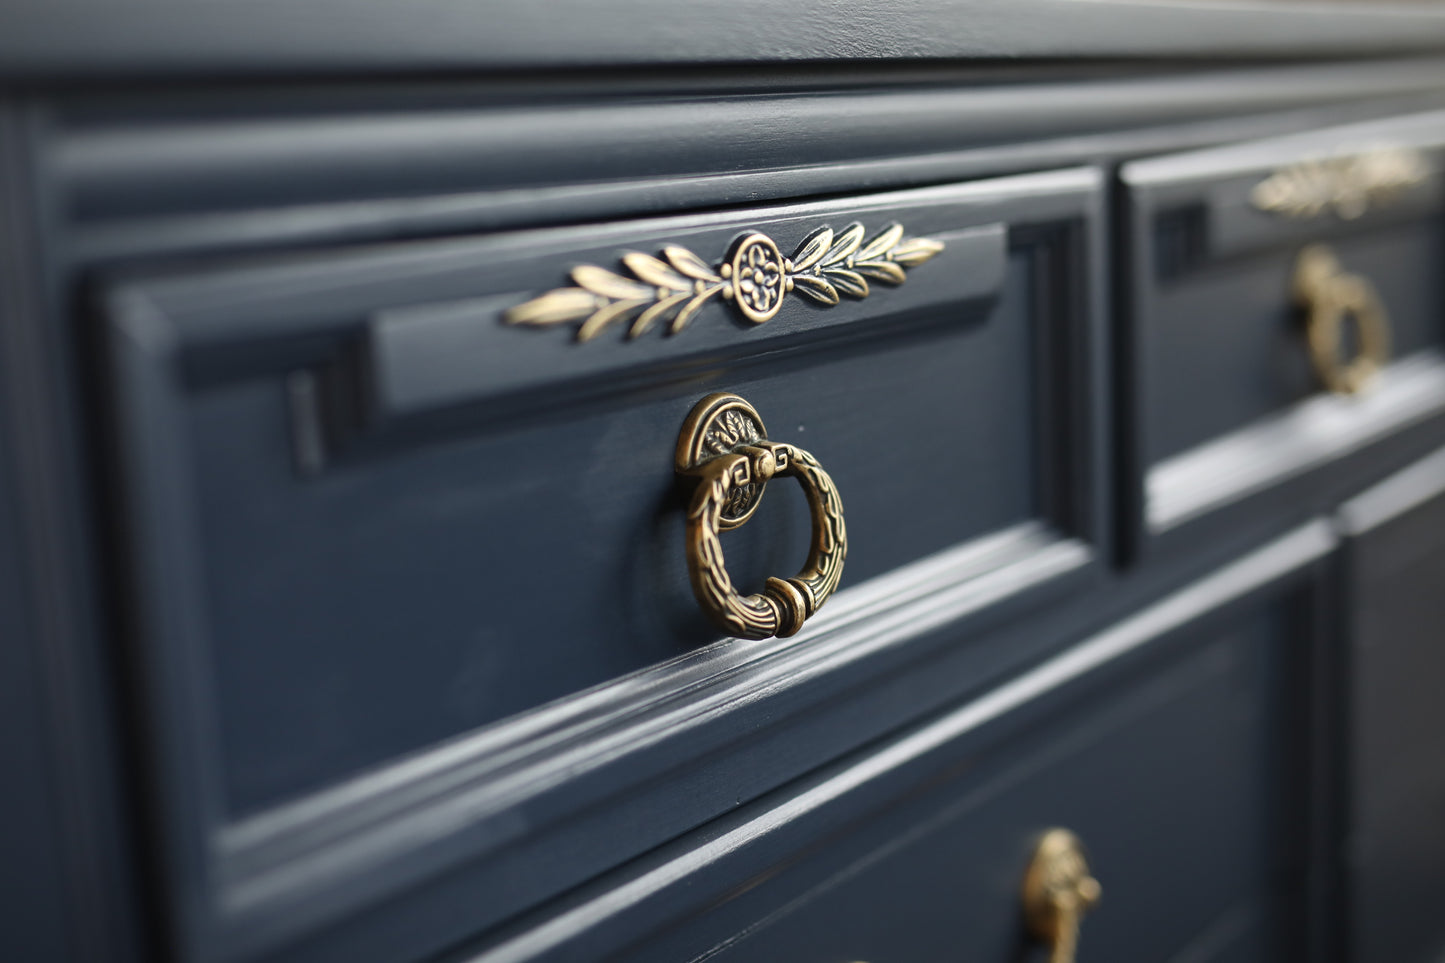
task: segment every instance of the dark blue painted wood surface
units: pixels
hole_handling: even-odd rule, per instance
[[[756,63],[984,58],[1123,58],[1364,55],[1439,47],[1445,37],[1441,16],[1428,6],[1394,5],[1382,12],[1356,4],[1321,9],[1256,2],[1208,5],[1050,0],[918,0],[886,12],[840,8],[826,0],[799,0],[785,8],[755,0],[681,11],[666,0],[625,0],[600,7],[585,0],[549,4],[481,7],[452,0],[429,0],[400,10],[345,0],[308,0],[304,3],[253,2],[244,8],[159,2],[121,16],[107,4],[72,0],[7,0],[3,13],[11,26],[0,49],[0,69],[20,76],[269,73],[440,70],[454,71],[691,63]]]
[[[823,771],[579,893],[553,913],[526,921],[495,942],[446,958],[471,963],[585,959],[674,960],[891,960],[924,963],[943,957],[1017,961],[1036,957],[1023,933],[1017,895],[1034,840],[1046,828],[1063,825],[1080,833],[1106,899],[1084,924],[1080,959],[1304,960],[1300,929],[1308,869],[1315,859],[1305,804],[1318,760],[1311,758],[1310,693],[1296,683],[1323,651],[1328,623],[1320,610],[1335,536],[1321,520],[1271,543],[1073,646],[994,690]]]
[[[863,661],[901,660],[923,624],[892,638],[867,624],[882,617],[907,625],[900,604],[928,608],[931,599],[869,582],[921,558],[923,584],[957,584],[963,610],[998,622],[1039,594],[1075,586],[1099,564],[1089,544],[1105,537],[1097,333],[1098,173],[1087,169],[684,222],[375,249],[115,281],[107,300],[130,509],[143,526],[132,546],[156,691],[172,693],[153,721],[171,744],[175,806],[192,821],[176,841],[177,874],[221,875],[232,894],[199,911],[256,946],[405,884],[402,868],[433,873],[466,860],[500,892],[480,918],[493,920],[807,770],[817,751],[788,750],[735,786],[650,815],[667,797],[657,767],[683,767],[671,777],[716,780],[723,758],[740,767],[754,729],[793,712],[777,687],[796,690],[799,709],[862,684]],[[845,493],[860,601],[832,605],[846,631],[878,640],[847,652],[822,629],[795,643],[719,645],[733,668],[702,675],[687,654],[716,638],[692,601],[681,551],[682,491],[671,469],[677,426],[698,397],[718,388],[744,393],[781,437],[812,448]],[[503,327],[497,308],[561,279],[575,259],[613,261],[622,251],[596,242],[608,233],[711,250],[744,225],[796,231],[854,217],[900,218],[912,232],[956,242],[900,286],[826,312],[791,305],[771,327],[745,328],[718,305],[677,336],[578,343],[566,332]],[[729,537],[730,565],[743,586],[798,564],[808,522],[797,491],[771,494],[755,522]],[[516,354],[507,389],[455,366],[452,337],[418,313],[411,347],[373,337],[375,313],[446,300],[476,308],[459,316],[479,330],[459,350]],[[581,819],[598,818],[591,793],[605,793],[639,825],[592,841],[569,862],[541,862],[525,887],[485,857],[518,840],[557,849]],[[391,388],[352,411],[287,409],[296,369],[343,381],[382,367],[412,380],[405,405]],[[857,660],[855,670],[751,679],[742,666],[765,657]],[[618,742],[644,711],[662,721],[681,711],[710,726],[713,760],[677,726]],[[848,749],[918,710],[901,706],[832,727],[828,738]],[[330,429],[323,460],[297,463],[293,432],[310,418]],[[452,828],[444,815],[460,790],[479,795],[470,824]],[[996,588],[970,588],[1007,558],[1023,570]],[[925,454],[898,450],[899,431],[937,439]],[[501,778],[524,757],[545,776]],[[572,757],[590,745],[591,790]],[[647,687],[625,674],[661,663]],[[427,387],[428,365],[448,379]]]
[[[1124,906],[1144,907],[1149,950],[1180,947],[1202,959],[1285,958],[1278,941],[1326,961],[1340,871],[1331,777],[1330,626],[1315,570],[1333,538],[1317,517],[1442,441],[1439,422],[1406,414],[1440,404],[1437,364],[1423,350],[1341,423],[1370,443],[1301,453],[1287,445],[1315,408],[1266,437],[1240,433],[1308,393],[1297,360],[1265,361],[1289,250],[1317,233],[1262,225],[1237,203],[1256,172],[1200,167],[1174,200],[1206,187],[1203,244],[1186,216],[1176,292],[1174,341],[1131,355],[1128,311],[1160,233],[1112,231],[1101,190],[1114,163],[1363,120],[1438,142],[1441,65],[1427,59],[1249,67],[991,65],[679,69],[601,76],[419,76],[298,83],[32,87],[5,149],[0,319],[0,489],[15,510],[0,512],[0,629],[28,639],[4,654],[21,684],[5,705],[4,760],[48,768],[8,809],[29,955],[125,960],[153,921],[160,959],[203,961],[415,963],[451,948],[486,959],[687,959],[741,935],[740,958],[815,951],[930,954],[1018,940],[1008,909],[1033,801],[1062,796],[1120,874]],[[966,261],[835,315],[785,315],[742,350],[724,314],[671,341],[570,345],[564,333],[469,327],[472,318],[560,282],[571,262],[662,239],[655,219],[720,240],[758,211],[843,213],[879,191],[1062,168],[1017,179],[1034,190],[975,184],[964,220],[932,193],[904,221],[983,230]],[[848,589],[789,643],[716,644],[686,597],[669,449],[682,412],[711,387],[744,391],[775,432],[813,449],[841,482],[855,540]],[[1438,236],[1432,186],[1401,217],[1319,229],[1386,290],[1406,349],[1439,341]],[[1433,570],[1414,524],[1361,529],[1349,560],[1359,634],[1406,639]],[[168,56],[154,70],[251,70],[255,7],[183,12],[199,37],[233,14],[252,24],[217,46],[166,47],[137,14],[83,70],[124,74],[142,48]],[[290,71],[463,62],[390,29],[384,57],[356,35],[289,36],[270,53]],[[797,494],[779,491],[728,547],[740,577],[791,566],[804,534]],[[1253,11],[1254,49],[1372,49],[1404,20],[1352,37],[1349,14],[1279,34],[1284,15]],[[1141,832],[1202,826],[1175,854],[1199,873],[1200,906],[1159,905]],[[1382,911],[1398,860],[1386,846],[1356,881],[1359,946],[1405,936]],[[946,873],[968,855],[976,921],[958,934]],[[1110,902],[1087,932],[1117,960],[1138,949]],[[1192,479],[1246,462],[1263,467],[1222,500]],[[1218,35],[1156,32],[1151,49],[1218,50]],[[574,553],[551,575],[574,590],[564,603],[537,577],[561,543]],[[1144,475],[1159,458],[1178,469],[1151,510]],[[465,365],[465,350],[503,356],[510,337],[527,365]],[[953,21],[917,48],[927,56],[960,49]],[[1387,699],[1357,731],[1399,732]],[[1146,549],[1112,569],[1115,528]],[[806,56],[812,37],[782,38],[767,58]],[[1244,364],[1190,333],[1228,332]],[[1071,665],[1097,683],[1034,685]],[[459,33],[467,64],[496,56]],[[1263,170],[1291,154],[1252,144]],[[887,35],[857,57],[897,54]],[[1166,403],[1137,389],[1145,366]],[[1366,824],[1382,799],[1356,793]],[[910,899],[913,875],[938,884]]]
[[[1350,869],[1347,927],[1354,959],[1435,960],[1445,951],[1445,928],[1433,908],[1445,892],[1445,743],[1445,705],[1437,683],[1445,669],[1445,454],[1438,452],[1347,502],[1341,514],[1350,537],[1345,556],[1343,589],[1347,598],[1351,712],[1349,739],[1348,835],[1344,858]]]

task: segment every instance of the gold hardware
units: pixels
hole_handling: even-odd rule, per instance
[[[760,416],[748,402],[734,394],[716,393],[703,398],[688,415],[679,434],[675,463],[676,472],[699,480],[688,510],[685,539],[690,578],[697,601],[718,626],[738,638],[757,639],[792,636],[837,588],[846,555],[847,543],[841,500],[831,478],[811,454],[790,444],[769,441]],[[754,513],[767,481],[780,476],[795,476],[803,486],[810,507],[812,534],[809,556],[801,572],[790,579],[768,578],[761,593],[741,597],[733,586],[724,562],[719,532],[740,526]]]
[[[1364,277],[1343,271],[1333,251],[1325,245],[1311,245],[1302,251],[1296,262],[1293,283],[1295,300],[1307,312],[1306,333],[1313,366],[1327,390],[1339,394],[1354,394],[1362,390],[1386,363],[1390,353],[1390,328],[1387,314],[1372,285]],[[1346,317],[1354,317],[1358,333],[1358,351],[1348,364],[1340,358]]]
[[[1077,837],[1068,830],[1056,828],[1049,830],[1040,838],[1025,876],[1022,894],[1026,924],[1032,936],[1050,947],[1050,963],[1074,963],[1080,924],[1085,913],[1097,906],[1102,894],[1100,884],[1090,874],[1082,845]]]
[[[1249,198],[1256,209],[1294,219],[1309,219],[1330,211],[1343,220],[1353,220],[1363,215],[1372,207],[1386,204],[1400,194],[1423,183],[1430,170],[1419,150],[1406,148],[1383,148],[1356,155],[1303,161],[1277,171],[1254,187]]]
[[[637,337],[660,321],[670,319],[669,333],[679,332],[705,304],[720,294],[748,321],[761,324],[776,316],[787,293],[796,292],[823,306],[839,305],[841,295],[860,300],[870,295],[869,278],[898,286],[906,281],[906,270],[926,262],[943,249],[943,242],[925,238],[903,238],[904,227],[894,222],[865,243],[863,224],[853,223],[836,236],[830,227],[818,228],[802,241],[791,258],[784,258],[776,242],[763,233],[747,233],[735,240],[723,262],[714,267],[684,247],[663,247],[661,259],[638,252],[628,252],[620,258],[631,278],[593,265],[581,265],[570,272],[574,287],[558,288],[505,312],[505,323],[542,326],[581,321],[577,341],[588,341],[614,322],[634,317],[627,337]]]

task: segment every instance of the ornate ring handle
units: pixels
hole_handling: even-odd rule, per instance
[[[752,406],[736,395],[721,393],[705,397],[692,411],[682,427],[677,450],[677,472],[699,479],[687,513],[686,547],[691,584],[698,602],[719,627],[735,636],[750,639],[792,636],[824,603],[838,585],[846,554],[847,541],[841,499],[829,475],[809,452],[789,444],[769,441],[760,417]],[[753,514],[767,482],[778,476],[796,477],[802,485],[810,507],[812,536],[808,559],[800,573],[788,579],[769,577],[761,594],[739,596],[725,567],[720,532],[742,525]]]
[[[1307,337],[1313,366],[1328,391],[1339,394],[1354,394],[1364,389],[1388,360],[1390,352],[1390,327],[1387,314],[1373,286],[1364,277],[1343,271],[1335,254],[1325,245],[1312,245],[1300,253],[1294,273],[1295,300],[1307,311]],[[1354,317],[1358,332],[1357,354],[1346,363],[1341,356],[1345,320]]]
[[[1050,947],[1049,963],[1073,963],[1076,955],[1080,924],[1085,913],[1097,905],[1101,897],[1101,885],[1092,877],[1079,839],[1069,830],[1056,828],[1047,830],[1039,840],[1025,877],[1022,896],[1025,919],[1032,936]]]

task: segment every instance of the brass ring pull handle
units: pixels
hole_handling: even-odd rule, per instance
[[[1354,394],[1364,389],[1388,360],[1390,352],[1390,328],[1387,314],[1373,286],[1365,277],[1345,272],[1331,249],[1323,245],[1313,245],[1303,250],[1296,263],[1293,285],[1296,300],[1307,313],[1306,332],[1313,366],[1325,387],[1335,394]],[[1347,362],[1341,357],[1345,320],[1354,317],[1358,333],[1358,347],[1355,356]]]
[[[676,459],[677,473],[699,479],[687,513],[686,548],[691,582],[697,601],[719,627],[738,638],[757,639],[792,636],[837,588],[846,555],[847,542],[841,499],[829,475],[811,454],[790,444],[769,441],[761,419],[753,407],[737,395],[717,393],[700,400],[685,421],[679,437]],[[792,578],[769,578],[762,593],[740,596],[725,567],[719,532],[741,526],[754,512],[767,482],[778,476],[793,476],[802,484],[810,507],[812,534],[809,557],[802,570]]]
[[[1073,833],[1064,829],[1050,829],[1039,840],[1025,877],[1022,896],[1026,923],[1032,936],[1050,947],[1050,963],[1073,963],[1076,953],[1080,924],[1085,913],[1097,905],[1101,897],[1101,886],[1090,874],[1082,845]]]

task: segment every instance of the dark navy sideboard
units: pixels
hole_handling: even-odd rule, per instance
[[[0,772],[0,959],[17,963],[923,963],[1032,960],[1431,963],[1445,958],[1445,15],[1432,5],[934,0],[902,5],[593,3],[497,5],[461,0],[109,4],[15,0],[0,4]],[[689,411],[742,399],[684,465]],[[719,629],[734,586],[765,639]]]

